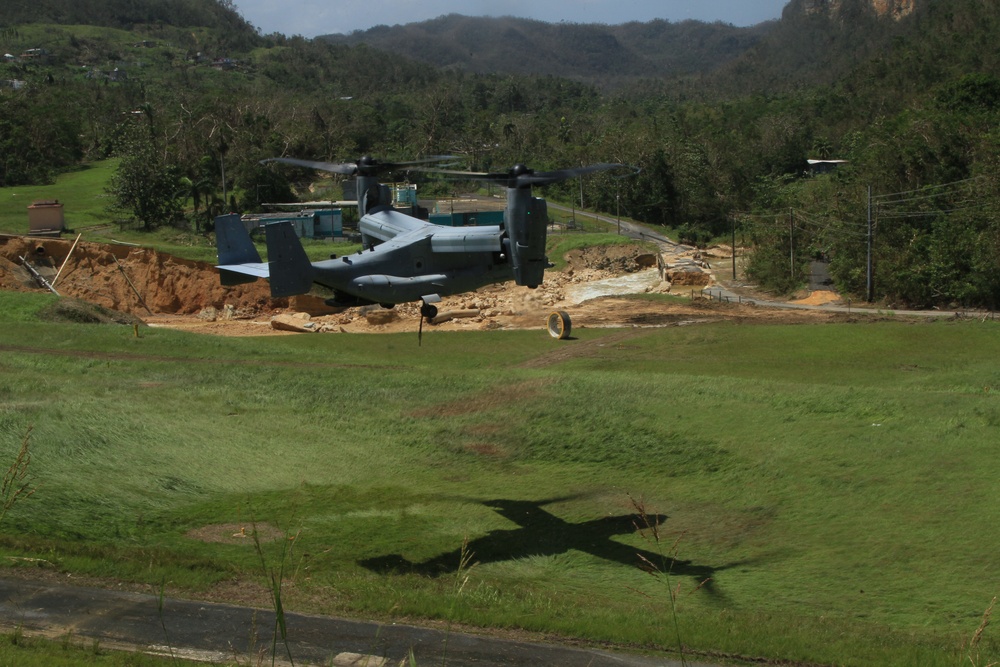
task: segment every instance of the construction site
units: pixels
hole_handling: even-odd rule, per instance
[[[183,259],[148,248],[128,244],[87,242],[53,237],[0,235],[0,290],[48,291],[139,319],[140,323],[217,335],[245,336],[302,333],[385,333],[417,330],[420,310],[416,304],[400,304],[391,309],[371,306],[338,310],[327,307],[322,297],[307,295],[273,300],[266,280],[229,287],[221,286],[217,269],[211,264]],[[651,253],[649,246],[636,243],[585,248],[567,253],[563,270],[548,270],[543,285],[533,290],[508,282],[445,298],[428,330],[545,329],[546,317],[556,309],[570,312],[574,327],[617,327],[662,326],[707,318],[792,321],[830,317],[818,312],[775,312],[745,304],[720,304],[699,298],[703,289],[716,283],[710,261],[727,262],[733,250],[718,246],[706,252],[687,246],[670,246]],[[671,293],[695,298],[674,302],[642,300],[628,296],[643,293]]]

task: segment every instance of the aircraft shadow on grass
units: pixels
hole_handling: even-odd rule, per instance
[[[487,500],[481,503],[521,527],[495,530],[482,537],[469,541],[464,553],[471,556],[469,563],[487,563],[507,561],[533,556],[551,556],[575,550],[587,553],[602,559],[651,572],[655,571],[694,578],[707,593],[719,595],[713,584],[715,573],[733,566],[712,567],[672,558],[666,552],[671,545],[663,545],[664,553],[634,547],[611,540],[612,536],[634,533],[641,530],[648,533],[666,521],[667,516],[633,514],[604,517],[580,523],[569,523],[545,510],[541,506],[554,501]],[[378,573],[412,573],[433,577],[456,573],[463,555],[463,549],[459,548],[421,562],[412,562],[397,553],[358,561],[361,566]]]

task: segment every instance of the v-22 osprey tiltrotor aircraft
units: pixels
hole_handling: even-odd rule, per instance
[[[535,172],[522,165],[501,173],[464,172],[441,169],[424,169],[464,179],[493,181],[506,187],[507,201],[503,225],[472,227],[446,227],[424,221],[392,209],[389,187],[378,183],[379,174],[452,158],[432,158],[415,162],[391,163],[365,157],[354,163],[332,163],[283,158],[264,160],[356,176],[362,250],[352,254],[311,264],[289,221],[265,225],[268,262],[263,262],[241,221],[235,216],[219,217],[216,227],[219,268],[223,285],[236,285],[268,277],[273,298],[307,293],[314,283],[333,289],[334,296],[325,303],[336,308],[377,304],[388,308],[398,303],[421,301],[421,315],[429,320],[438,314],[435,304],[444,296],[472,291],[488,284],[512,280],[533,289],[542,283],[544,271],[549,265],[545,252],[547,221],[546,201],[532,196],[532,187],[555,183],[592,172],[622,167],[618,164],[599,164],[550,172]]]

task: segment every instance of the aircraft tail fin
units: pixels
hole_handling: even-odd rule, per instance
[[[242,222],[239,214],[216,216],[215,221],[216,241],[219,265],[228,265],[250,263],[262,263],[261,258]]]
[[[215,217],[216,241],[221,280],[223,285],[230,286],[254,282],[261,277],[267,277],[267,266],[262,261],[260,256],[238,214],[229,214]]]
[[[306,293],[310,290],[313,280],[313,271],[312,266],[290,222],[280,222],[264,226],[268,252],[269,278],[272,297],[283,297]]]

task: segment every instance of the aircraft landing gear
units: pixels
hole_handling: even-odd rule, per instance
[[[430,324],[437,315],[438,311],[437,307],[431,303],[428,303],[427,300],[423,300],[420,309],[420,316],[418,334],[418,346],[422,345],[422,328],[425,320]],[[441,300],[438,296],[437,301]]]

